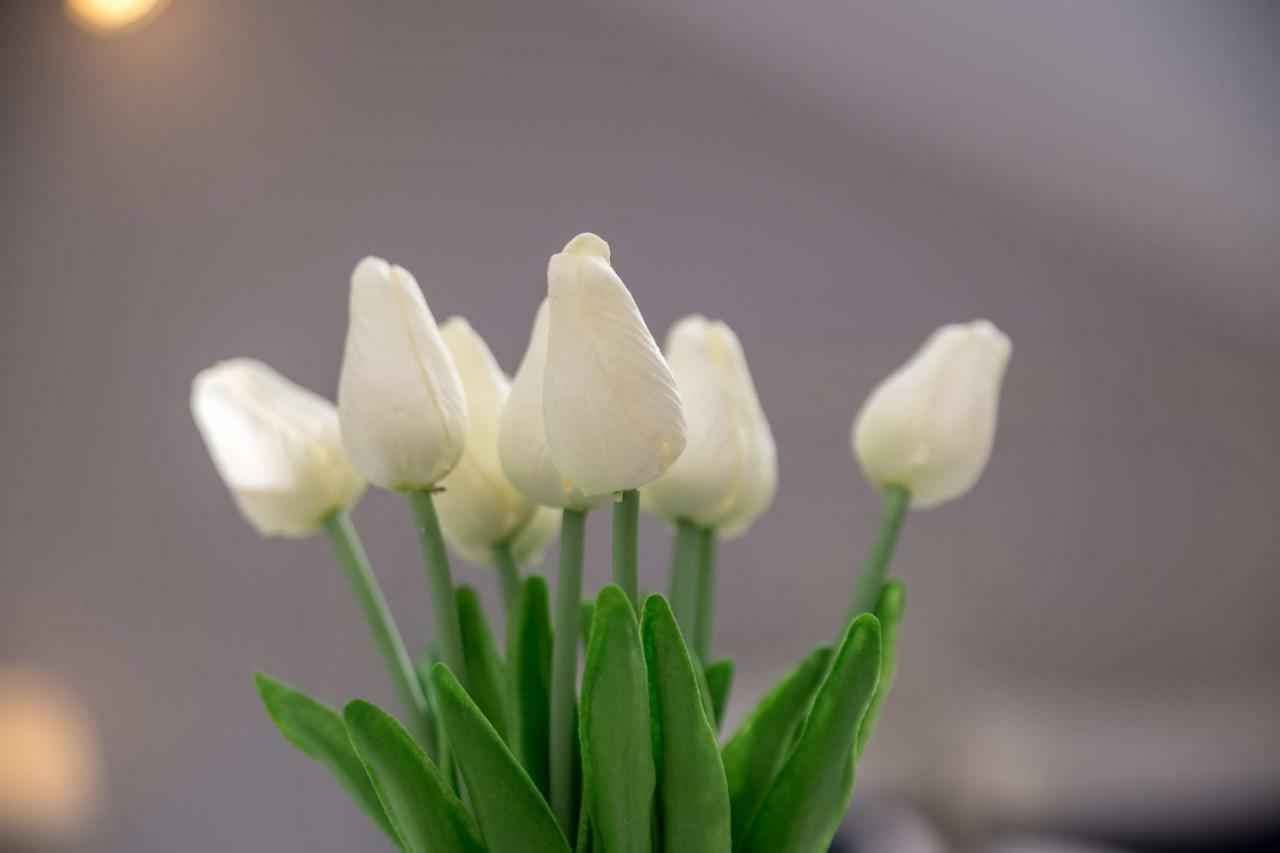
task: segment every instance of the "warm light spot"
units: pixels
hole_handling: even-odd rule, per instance
[[[167,5],[167,0],[65,0],[64,9],[78,23],[93,31],[101,33],[122,33],[137,27],[154,17]]]
[[[98,744],[91,721],[80,702],[58,681],[38,671],[11,668],[0,671],[0,838],[16,838],[28,843],[67,845],[82,838],[100,796],[100,764]]]

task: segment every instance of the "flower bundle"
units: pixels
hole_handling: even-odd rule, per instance
[[[403,723],[367,701],[355,700],[339,712],[280,681],[258,674],[260,698],[286,739],[328,767],[396,847],[416,853],[566,853],[571,850],[616,853],[810,853],[825,849],[850,801],[855,771],[891,682],[905,590],[885,575],[906,512],[953,500],[975,485],[990,453],[1009,340],[988,322],[942,327],[906,364],[875,388],[853,423],[852,450],[871,482],[884,493],[884,519],[854,584],[847,618],[832,645],[819,645],[766,694],[723,742],[718,734],[733,675],[732,660],[712,658],[717,539],[742,535],[773,501],[777,479],[776,448],[740,343],[729,326],[694,315],[675,324],[661,351],[599,237],[582,233],[549,260],[547,292],[515,378],[506,376],[480,335],[461,317],[438,326],[414,277],[402,268],[371,257],[355,267],[337,407],[254,360],[220,362],[195,377],[191,408],[217,469],[246,519],[264,535],[328,534],[400,698]],[[418,665],[409,655],[349,514],[367,483],[405,495],[421,541],[434,631]],[[669,595],[639,595],[636,520],[641,507],[671,522],[674,532]],[[587,516],[612,507],[612,582],[591,602],[582,599],[583,540]],[[473,588],[453,584],[449,549],[471,562],[493,567],[505,608],[505,641],[499,644]],[[546,579],[529,570],[559,529],[560,547],[554,606]]]

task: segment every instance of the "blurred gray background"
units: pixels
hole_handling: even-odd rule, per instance
[[[88,849],[126,853],[383,849],[336,783],[281,741],[258,704],[248,674],[259,667],[337,703],[357,694],[393,703],[373,648],[323,539],[261,541],[238,516],[211,466],[186,408],[190,378],[215,359],[251,354],[326,395],[336,389],[350,268],[376,253],[414,270],[438,318],[465,314],[511,371],[522,353],[550,254],[581,229],[602,233],[656,336],[690,311],[724,318],[740,333],[780,449],[781,485],[775,506],[746,539],[723,545],[718,649],[738,658],[737,716],[806,648],[833,633],[880,510],[848,454],[848,424],[865,394],[939,323],[989,316],[1014,338],[996,451],[983,481],[965,500],[910,518],[895,568],[911,592],[899,683],[859,781],[858,804],[894,803],[925,816],[937,837],[966,845],[1037,830],[1159,842],[1253,831],[1280,807],[1280,501],[1280,15],[1273,3],[768,2],[587,0],[560,3],[177,0],[145,29],[101,39],[70,24],[53,0],[23,0],[0,11],[0,663],[39,666],[68,680],[86,701],[103,742],[106,787]],[[405,634],[419,642],[430,627],[411,523],[400,501],[371,491],[355,513]],[[669,543],[659,523],[644,521],[642,583],[664,589]],[[588,587],[607,577],[607,520],[590,522]],[[493,578],[461,564],[456,574],[481,588],[497,613]]]

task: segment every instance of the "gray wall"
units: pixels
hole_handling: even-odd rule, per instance
[[[1068,158],[1091,144],[1139,163],[1128,144],[1085,122],[1060,174],[977,165],[899,140],[922,127],[859,107],[835,76],[824,99],[804,96],[815,55],[752,50],[743,67],[715,36],[736,30],[589,5],[178,0],[147,29],[119,39],[95,39],[70,26],[51,3],[11,3],[0,12],[2,284],[0,291],[0,662],[45,665],[79,686],[99,724],[105,751],[108,801],[91,847],[112,852],[378,849],[376,837],[334,783],[281,742],[258,705],[248,674],[261,667],[335,702],[360,694],[391,705],[392,696],[324,541],[261,541],[236,514],[206,456],[186,409],[190,377],[215,359],[252,354],[325,394],[336,388],[349,270],[363,254],[381,254],[415,271],[438,317],[465,314],[514,370],[542,289],[546,258],[580,229],[601,232],[655,333],[695,310],[726,319],[742,338],[779,445],[782,482],[775,507],[746,540],[723,545],[719,648],[739,658],[737,714],[796,656],[834,631],[879,507],[848,456],[848,425],[864,394],[938,323],[990,316],[1015,340],[995,457],[981,485],[964,501],[911,518],[896,567],[912,589],[900,682],[858,790],[908,798],[957,831],[1039,822],[1115,827],[1178,826],[1249,817],[1280,797],[1274,718],[1280,713],[1280,572],[1274,484],[1280,481],[1280,301],[1275,176],[1257,170],[1243,219],[1267,239],[1209,240],[1199,224],[1222,219],[1214,205],[1168,215],[1166,198],[1141,216],[1146,181]],[[1274,20],[1245,5],[1179,30],[1183,6],[1146,4],[1163,51],[1192,40],[1186,72],[1233,70],[1272,84]],[[403,629],[417,639],[430,629],[410,523],[396,499],[370,492],[356,514]],[[1260,163],[1277,150],[1275,117],[1257,85],[1207,92],[1173,80],[1142,83],[1184,109],[1235,96]],[[662,588],[668,544],[659,524],[644,522],[642,582]],[[607,519],[590,523],[588,585],[607,577]],[[1170,136],[1211,170],[1222,152],[1191,126]],[[896,73],[921,61],[883,48],[880,69],[894,104]],[[1020,111],[987,129],[993,141],[1042,119]],[[983,45],[961,40],[949,62],[978,61]],[[459,567],[496,605],[492,577]],[[1040,44],[1020,44],[1021,63],[1040,68]],[[1125,204],[1097,204],[1101,184]]]

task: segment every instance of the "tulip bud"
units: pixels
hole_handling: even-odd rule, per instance
[[[1009,338],[988,321],[978,321],[965,325],[947,325],[934,332],[914,356],[873,390],[856,418],[852,432],[853,451],[869,480],[879,488],[902,486],[910,491],[912,508],[925,509],[962,496],[977,482],[988,460],[993,443],[1001,383],[1012,350]]]
[[[441,334],[461,378],[467,402],[469,425],[463,454],[456,467],[440,483],[444,491],[436,496],[435,504],[443,534],[450,544],[465,555],[488,554],[493,546],[509,539],[527,522],[536,506],[513,486],[502,470],[498,453],[498,430],[502,411],[510,391],[510,382],[497,363],[485,342],[463,317],[454,317],[442,324]]]
[[[327,514],[352,507],[365,486],[350,462],[341,441],[337,412],[329,401],[293,383],[263,363],[245,358],[218,363],[198,374],[193,381],[191,403],[193,415],[215,465],[243,515],[263,535],[303,536],[316,531]]]
[[[668,334],[664,353],[677,383],[688,428],[686,448],[670,470],[642,490],[642,503],[648,510],[671,520],[685,519],[730,535],[744,532],[772,501],[777,485],[776,448],[737,336],[726,324],[695,315],[679,321]]]
[[[662,475],[679,457],[686,442],[684,418],[675,380],[628,290],[609,264],[609,246],[597,236],[583,233],[550,259],[548,270],[550,317],[543,393],[545,427],[551,457],[557,469],[589,496],[639,488]]]
[[[547,551],[560,532],[562,514],[562,510],[539,506],[517,533],[512,541],[512,552],[517,562],[523,565],[536,565],[541,563]]]
[[[349,325],[339,386],[338,403],[343,438],[355,467],[371,482],[388,490],[406,491],[433,487],[454,468],[462,454],[467,428],[467,403],[459,376],[417,282],[407,270],[371,256],[359,262],[352,275]]]
[[[541,564],[546,552],[557,537],[560,531],[562,511],[551,507],[536,506],[534,511],[509,541],[512,555],[518,565],[530,566]],[[483,547],[460,540],[451,543],[461,556],[473,565],[491,567],[495,564],[494,547]]]
[[[608,495],[589,498],[562,475],[551,460],[543,414],[543,384],[546,360],[549,319],[548,301],[544,300],[538,310],[528,346],[515,376],[500,420],[498,441],[499,455],[503,471],[515,487],[529,499],[544,506],[585,510],[610,500]]]

